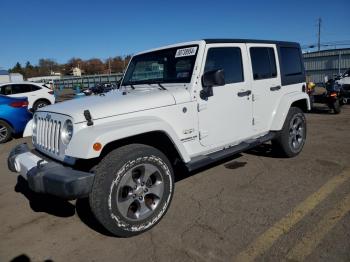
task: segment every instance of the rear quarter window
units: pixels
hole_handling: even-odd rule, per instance
[[[284,75],[287,76],[298,75],[302,74],[302,67],[298,49],[296,48],[286,47],[282,47],[281,50],[282,66],[284,70]]]
[[[281,75],[282,85],[287,85],[301,83],[306,81],[305,76],[303,62],[301,52],[299,47],[297,46],[280,46],[279,49],[280,63],[281,71]]]
[[[31,91],[37,91],[41,89],[41,88],[35,85],[30,85],[31,87],[30,86]]]

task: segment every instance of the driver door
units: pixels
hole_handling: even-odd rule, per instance
[[[202,71],[202,75],[206,72],[214,70],[223,69],[225,77],[225,86],[213,86],[213,96],[208,97],[207,100],[203,99],[199,99],[198,107],[199,125],[200,143],[206,147],[216,147],[241,141],[252,136],[252,108],[251,89],[248,72],[243,69],[248,68],[248,59],[245,44],[214,44],[207,45],[205,53],[205,62]]]

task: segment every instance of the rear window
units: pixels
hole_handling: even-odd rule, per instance
[[[302,67],[301,62],[299,49],[291,47],[281,47],[280,52],[281,50],[281,57],[283,70],[283,74],[286,76],[301,75],[302,73]]]

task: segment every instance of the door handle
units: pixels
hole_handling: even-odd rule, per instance
[[[276,86],[270,87],[270,91],[277,91],[281,89],[281,86],[277,85],[279,86]]]
[[[238,92],[237,95],[240,97],[248,96],[252,93],[251,90],[247,90],[247,91]]]

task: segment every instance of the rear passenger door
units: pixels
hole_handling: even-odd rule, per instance
[[[253,98],[252,96],[253,104],[253,128],[256,134],[260,134],[269,131],[275,111],[282,95],[281,81],[279,69],[278,55],[276,46],[272,44],[247,44],[248,53],[250,58],[252,74],[252,88]]]

